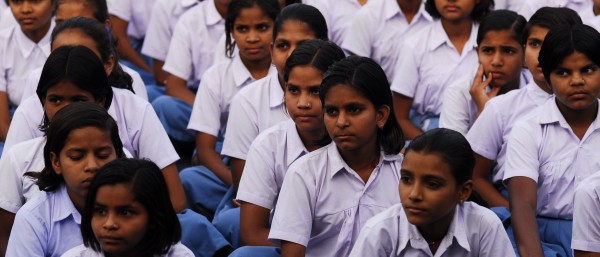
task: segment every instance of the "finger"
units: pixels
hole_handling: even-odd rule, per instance
[[[501,87],[492,87],[488,93],[487,94],[488,97],[490,98],[494,97],[498,94],[501,89]]]
[[[486,80],[481,84],[485,84],[481,86],[485,87],[484,88],[490,85],[490,84],[493,80],[492,73],[490,72],[486,78]]]

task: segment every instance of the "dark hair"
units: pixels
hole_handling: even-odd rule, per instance
[[[387,77],[384,71],[376,62],[369,58],[356,56],[350,56],[332,65],[325,74],[320,89],[320,98],[323,105],[326,96],[328,92],[332,87],[340,85],[348,85],[370,101],[376,109],[387,105],[390,109],[390,114],[383,128],[378,132],[377,137],[378,143],[383,149],[386,154],[398,154],[404,145],[405,141],[403,133],[396,119],[393,104],[392,95]]]
[[[123,70],[119,63],[119,59],[109,33],[101,22],[92,19],[81,17],[74,17],[64,21],[56,26],[51,35],[51,42],[53,43],[56,37],[65,30],[76,29],[78,30],[87,36],[93,39],[100,54],[103,63],[107,63],[111,55],[114,57],[114,66],[112,71],[108,77],[108,84],[114,87],[126,89],[135,93],[132,86],[133,80],[130,75]]]
[[[125,156],[123,149],[123,145],[120,139],[117,125],[115,120],[100,106],[94,103],[86,102],[75,102],[59,110],[54,117],[45,131],[46,143],[43,151],[45,168],[40,172],[31,171],[24,174],[27,176],[34,178],[40,190],[49,192],[54,191],[59,188],[64,181],[62,176],[57,174],[52,165],[51,158],[51,152],[59,156],[66,143],[70,133],[74,130],[87,127],[94,127],[100,129],[109,133],[117,158],[124,158]]]
[[[510,30],[512,34],[512,38],[516,41],[520,43],[522,34],[527,23],[526,19],[522,16],[513,11],[507,10],[497,10],[491,12],[481,20],[479,27],[476,41],[478,45],[483,41],[487,32],[491,31],[495,31]]]
[[[547,35],[541,47],[538,59],[546,80],[551,86],[550,79],[550,73],[554,70],[570,55],[576,52],[583,54],[595,64],[599,66],[600,62],[600,34],[597,30],[587,25],[582,24],[571,26],[563,26],[552,29]]]
[[[532,26],[538,26],[543,27],[551,30],[557,26],[583,24],[583,23],[580,17],[576,12],[571,9],[563,7],[542,7],[535,12],[531,17],[528,22],[525,28],[521,41],[522,44],[525,45],[529,36]]]
[[[280,11],[280,7],[277,0],[234,0],[230,2],[227,15],[225,19],[226,51],[226,55],[231,58],[235,49],[235,41],[232,41],[231,35],[232,35],[234,29],[234,25],[235,21],[240,14],[243,9],[250,8],[256,6],[260,8],[264,14],[270,18],[274,21],[277,17]]]
[[[295,3],[287,6],[281,10],[281,12],[275,21],[275,24],[273,30],[273,40],[274,42],[284,23],[289,20],[294,20],[299,21],[306,24],[312,32],[314,32],[316,39],[328,40],[328,33],[327,24],[325,19],[321,12],[316,8],[312,6],[304,4],[299,3]]]
[[[475,158],[474,153],[469,143],[461,133],[445,128],[437,128],[425,132],[413,139],[404,152],[407,154],[411,151],[415,152],[435,154],[442,158],[445,163],[449,166],[458,185],[461,185],[467,181],[472,179],[472,175],[475,164]]]
[[[86,8],[91,9],[89,8],[93,8],[94,12],[93,14],[95,19],[103,23],[104,22],[109,19],[109,15],[106,0],[78,0],[79,2],[83,2]],[[57,7],[62,4],[66,2],[72,1],[74,0],[57,0]]]
[[[479,22],[493,9],[494,5],[494,0],[480,0],[475,6],[470,15],[470,16],[474,21]],[[437,9],[435,4],[435,0],[426,0],[425,6],[425,10],[434,18],[441,18],[441,15]]]
[[[335,62],[345,58],[345,54],[341,48],[332,42],[319,39],[314,40],[309,40],[301,43],[291,54],[286,61],[284,69],[284,79],[286,83],[289,78],[289,74],[292,69],[297,66],[311,65],[323,72],[324,74],[330,66]]]
[[[102,250],[94,234],[91,226],[91,222],[94,211],[98,189],[107,185],[127,184],[131,185],[135,200],[144,206],[149,216],[148,227],[146,234],[140,242],[142,246],[140,250],[141,256],[149,256],[162,255],[167,253],[173,245],[180,241],[181,237],[181,226],[172,205],[166,183],[161,171],[156,164],[148,160],[134,159],[128,159],[124,158],[115,160],[101,167],[91,182],[82,215],[81,230],[84,245],[91,248],[97,252],[101,252]]]
[[[86,47],[82,46],[63,46],[53,50],[44,64],[36,92],[43,106],[47,90],[62,82],[68,82],[72,83],[81,89],[87,91],[92,94],[96,102],[105,101],[104,108],[108,109],[111,103],[113,94],[112,89],[108,84],[107,77],[103,66],[96,54]],[[44,119],[41,128],[44,129],[49,123],[48,117],[44,113]]]

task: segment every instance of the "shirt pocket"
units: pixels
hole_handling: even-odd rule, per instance
[[[537,197],[538,199],[537,207],[538,213],[542,210],[546,209],[549,204],[551,199],[555,197],[558,183],[563,174],[561,170],[562,166],[560,161],[555,161],[551,162],[548,162],[542,165],[539,170]]]
[[[356,211],[353,207],[352,209],[347,209],[343,211],[343,222],[340,229],[339,234],[336,245],[336,253],[332,256],[344,256],[344,257],[349,255],[351,249],[354,236],[354,231],[356,216]]]

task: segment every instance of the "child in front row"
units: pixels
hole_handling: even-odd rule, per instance
[[[90,183],[88,192],[81,219],[81,235],[83,239],[83,244],[72,249],[61,256],[66,257],[145,256],[186,257],[195,257],[191,251],[178,242],[181,237],[181,227],[170,201],[166,184],[159,168],[151,161],[136,159],[118,159],[105,165],[99,170]]]
[[[541,106],[532,111],[515,125],[509,137],[505,164],[504,183],[508,185],[511,219],[515,245],[521,256],[572,256],[571,242],[574,192],[580,182],[600,169],[600,155],[597,150],[600,143],[600,115],[599,111],[600,77],[600,33],[586,25],[554,27],[546,37],[539,54],[539,61],[544,76],[555,95]]]
[[[307,154],[294,162],[287,171],[282,186],[268,239],[281,243],[281,253],[283,257],[298,256],[347,256],[351,249],[361,228],[368,219],[400,201],[395,189],[400,179],[401,150],[404,143],[403,134],[395,119],[392,102],[392,97],[386,75],[380,66],[369,58],[353,56],[337,62],[328,69],[321,84],[320,97],[324,112],[324,121],[327,132],[334,142],[326,146]]]
[[[407,148],[402,166],[399,188],[401,202],[369,220],[362,230],[349,257],[374,256],[384,257],[397,256],[425,257],[430,256],[451,257],[456,256],[471,257],[484,256],[489,257],[498,256],[507,257],[516,255],[510,250],[510,242],[502,224],[493,212],[472,202],[464,202],[469,198],[472,188],[471,176],[475,161],[473,152],[467,140],[459,133],[449,129],[441,128],[428,131],[413,140]]]
[[[341,48],[329,41],[317,40],[312,40],[301,43],[287,60],[284,72],[285,85],[285,99],[286,109],[291,119],[277,124],[259,135],[252,144],[248,154],[248,160],[244,168],[236,200],[240,202],[241,236],[242,240],[248,247],[238,249],[230,256],[280,256],[278,247],[268,241],[271,214],[276,209],[275,205],[288,167],[299,158],[330,143],[331,139],[327,133],[323,120],[323,113],[319,95],[319,88],[324,74],[329,66],[345,57]]]
[[[571,243],[575,257],[600,257],[600,216],[597,215],[600,213],[600,172],[596,172],[580,183],[575,190],[573,213],[573,234]]]

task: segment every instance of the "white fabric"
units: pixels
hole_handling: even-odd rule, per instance
[[[600,15],[595,15],[593,11],[593,6],[580,11],[579,14],[585,24],[590,26],[597,30],[598,31],[600,31]]]
[[[82,244],[68,251],[61,256],[64,257],[105,257],[104,253],[95,252],[92,248],[87,248]],[[181,243],[176,243],[178,244],[173,245],[167,253],[163,255],[154,255],[154,257],[194,257],[194,253]]]
[[[452,84],[445,90],[443,98],[443,103],[440,116],[439,127],[451,129],[466,135],[469,130],[472,126],[477,116],[478,109],[476,104],[471,97],[470,90],[472,86],[475,75],[471,75],[462,79]],[[524,88],[532,79],[528,70],[524,69],[521,72],[519,88]],[[473,71],[471,74],[475,74]]]
[[[214,57],[213,63],[216,64],[223,62],[227,60],[231,60],[234,56],[235,57],[239,55],[239,48],[236,46],[235,50],[233,51],[232,56],[231,58],[228,57],[226,51],[226,35],[227,34],[223,33],[220,38],[216,45],[215,44],[216,49],[214,53],[213,59]],[[233,37],[231,40],[234,41]]]
[[[442,97],[445,89],[453,82],[459,80],[464,76],[468,75],[472,68],[477,66],[478,60],[476,48],[477,24],[472,25],[470,38],[465,44],[460,56],[443,28],[440,20],[436,20],[418,34],[405,41],[401,48],[390,90],[413,99],[412,108],[419,114],[429,113],[438,115],[441,111]]]
[[[362,56],[370,57],[382,66],[388,77],[388,81],[392,81],[396,72],[396,64],[399,57],[400,49],[397,47],[408,38],[426,28],[432,21],[431,16],[427,13],[422,5],[410,24],[407,21],[395,0],[374,0],[367,3],[353,18],[352,22],[347,29],[345,37],[341,46],[344,50],[357,55]]]
[[[358,0],[339,0],[335,1],[329,0],[316,0],[309,3],[318,9],[323,15],[326,21],[328,29],[329,40],[339,45],[341,45],[350,26],[357,14],[363,6],[361,6]]]
[[[194,6],[199,2],[196,0],[156,0],[150,17],[143,46],[141,51],[143,54],[158,60],[164,61],[166,58],[175,25],[183,13]]]
[[[571,128],[559,110],[553,97],[542,105],[531,112],[514,126],[508,140],[505,166],[504,181],[517,176],[532,178],[537,184],[537,207],[536,214],[545,217],[571,220],[573,216],[574,191],[581,181],[600,169],[600,154],[597,149],[600,144],[600,113],[590,126],[581,140],[573,133]]]
[[[9,28],[15,26],[19,26],[10,8],[5,8],[7,9],[2,10],[0,14],[0,30],[5,30],[3,29]]]
[[[179,157],[176,152],[151,105],[146,101],[127,90],[123,89],[113,88],[113,97],[111,105],[107,112],[116,120],[119,130],[119,135],[123,143],[124,148],[128,150],[135,158],[146,158],[156,163],[159,168],[163,168],[177,161]],[[5,144],[4,151],[8,150],[17,143],[33,138],[39,137],[44,134],[38,129],[43,117],[43,108],[36,94],[22,102],[15,112],[9,130]]]
[[[527,0],[522,3],[520,8],[517,12],[522,15],[528,20],[529,20],[534,13],[541,7],[566,7],[572,9],[577,12],[580,13],[587,9],[591,9],[593,5],[593,0]]]
[[[257,205],[267,209],[275,209],[276,202],[286,173],[291,164],[299,158],[309,152],[304,145],[298,134],[294,121],[290,119],[279,123],[260,134],[251,145],[248,156],[241,179],[236,199]]]
[[[235,95],[231,102],[229,119],[227,127],[234,128],[226,131],[224,143],[221,154],[232,157],[245,160],[252,141],[263,131],[279,122],[290,118],[285,111],[285,106],[283,101],[284,93],[279,82],[277,72],[271,72],[271,74],[246,86]]]
[[[400,177],[400,166],[402,159],[402,155],[385,155],[382,151],[380,160],[365,184],[361,177],[344,162],[335,144],[331,143],[300,158],[290,166],[284,180],[279,197],[269,236],[269,240],[278,241],[284,240],[306,246],[306,257],[348,256],[361,228],[371,217],[400,202],[397,188]]]
[[[0,63],[0,90],[7,93],[9,101],[12,106],[17,106],[22,98],[23,92],[23,87],[29,71],[43,66],[47,58],[50,54],[50,38],[54,25],[53,20],[49,30],[46,34],[37,44],[30,40],[22,31],[18,25],[11,28],[0,31]]]
[[[518,0],[494,0],[494,9],[496,10],[507,9],[512,11],[519,12],[522,7],[524,1]]]
[[[525,88],[514,90],[503,95],[492,98],[486,105],[483,111],[478,118],[469,131],[466,136],[474,152],[490,160],[494,160],[496,163],[493,169],[492,178],[492,183],[501,183],[504,176],[504,165],[506,157],[507,141],[514,125],[518,120],[527,115],[530,111],[546,102],[552,96],[544,91],[531,81]]]
[[[186,80],[189,88],[197,88],[202,76],[207,69],[213,65],[215,49],[219,39],[225,33],[224,20],[217,11],[214,0],[206,0],[193,7],[183,14],[176,24],[163,68],[163,70],[173,75]]]
[[[364,256],[383,257],[409,256],[414,257],[453,257],[457,256],[466,257],[476,257],[480,256],[493,257],[510,257],[515,256],[511,243],[501,222],[493,212],[472,202],[467,202],[457,205],[452,222],[445,236],[441,241],[435,255],[431,253],[428,242],[422,236],[417,227],[409,222],[401,204],[396,205],[370,219],[361,231],[356,243],[349,257],[360,257]]]
[[[600,172],[596,172],[595,174],[582,181],[576,189],[575,193],[573,219],[573,231],[571,247],[576,250],[600,253],[600,216],[597,215],[600,211]]]
[[[137,39],[142,39],[146,34],[151,13],[152,13],[152,9],[156,0],[107,0],[107,5],[109,14],[116,16],[123,20],[128,22],[127,33],[130,37]]]

